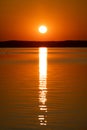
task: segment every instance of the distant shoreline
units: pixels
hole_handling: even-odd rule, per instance
[[[68,40],[66,41],[4,41],[0,42],[0,48],[23,48],[30,47],[28,48],[35,47],[87,47],[87,41],[78,41]]]

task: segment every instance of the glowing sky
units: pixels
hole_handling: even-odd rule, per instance
[[[0,0],[0,41],[3,40],[72,40],[87,40],[87,0]],[[42,24],[46,25],[48,27],[48,31],[47,34],[43,35],[41,35],[38,31],[38,26],[42,25]]]

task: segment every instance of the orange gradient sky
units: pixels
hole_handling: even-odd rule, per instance
[[[5,40],[49,40],[73,40],[87,40],[87,0],[0,0],[0,41]],[[43,35],[38,32],[38,27],[41,25],[46,25],[48,29],[47,33]]]

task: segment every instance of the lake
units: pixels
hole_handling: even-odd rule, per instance
[[[2,48],[0,51],[0,130],[86,130],[87,128],[87,48],[29,48]]]

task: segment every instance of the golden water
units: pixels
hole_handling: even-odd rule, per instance
[[[0,49],[0,129],[3,130],[67,130],[87,130],[87,105],[86,101],[87,97],[87,49],[85,48],[35,48],[27,49],[29,48],[18,49],[16,48],[12,49]]]

